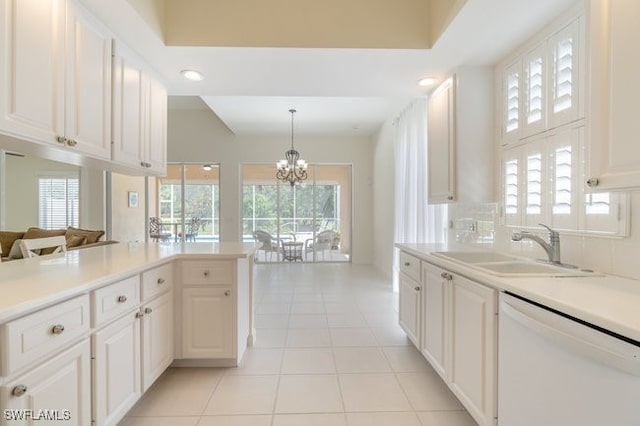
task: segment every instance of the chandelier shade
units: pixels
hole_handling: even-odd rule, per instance
[[[289,111],[291,115],[291,148],[285,152],[285,159],[281,160],[276,164],[277,170],[276,175],[277,179],[288,183],[293,186],[302,181],[307,179],[307,165],[306,161],[300,158],[300,154],[294,147],[294,115],[297,111],[294,109],[290,109]]]

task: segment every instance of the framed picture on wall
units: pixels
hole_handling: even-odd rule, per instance
[[[138,192],[133,191],[129,191],[131,192],[128,192],[128,207],[131,208],[137,208],[138,206]]]

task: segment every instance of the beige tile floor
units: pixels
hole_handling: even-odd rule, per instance
[[[371,267],[346,264],[258,264],[256,274],[256,345],[248,349],[239,368],[169,368],[130,412],[121,425],[126,426],[417,426],[471,426],[475,423],[398,326],[398,295],[392,293],[390,284]]]

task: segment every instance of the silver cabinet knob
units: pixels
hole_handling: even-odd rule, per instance
[[[224,295],[228,297],[231,294],[229,290],[226,290],[224,293]]]
[[[28,389],[26,385],[18,385],[14,387],[12,391],[12,395],[18,397],[22,396],[26,393]]]
[[[137,311],[135,317],[138,318],[142,318],[144,315],[144,313],[139,311]]]
[[[406,267],[410,266],[410,262],[404,262],[404,266],[408,266]]]
[[[122,296],[119,296],[117,300],[119,304],[120,303],[125,303],[127,301],[127,297],[124,295],[120,295]]]
[[[66,145],[67,140],[66,138],[62,136],[58,136],[56,139],[57,142],[64,145],[65,143]]]
[[[157,284],[160,285],[164,284],[165,283],[165,279],[163,278],[158,278],[157,280]]]
[[[143,168],[144,166],[145,168],[146,164],[145,162],[141,162],[140,164]]]
[[[453,278],[453,277],[450,273],[444,272],[442,274],[441,272],[441,277],[446,280],[452,280]]]
[[[210,271],[204,271],[203,274],[206,278],[207,277],[210,275]]]
[[[597,178],[589,178],[586,183],[588,187],[595,187],[599,185],[599,179]]]
[[[75,147],[77,145],[77,141],[69,139],[67,139],[67,145],[71,147]]]
[[[59,335],[63,333],[65,329],[64,325],[60,324],[56,324],[58,325],[54,325],[51,330],[52,334],[54,334]]]
[[[152,308],[148,307],[146,308],[145,308],[144,312],[145,314],[149,314],[152,313],[153,309],[152,311]]]
[[[414,286],[414,290],[417,292],[418,292],[422,289],[421,288],[420,286],[416,286],[415,288]]]

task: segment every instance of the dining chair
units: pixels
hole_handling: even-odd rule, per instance
[[[30,239],[22,239],[20,242],[20,247],[23,258],[31,258],[41,256],[40,251],[42,249],[46,249],[53,248],[53,252],[47,253],[47,255],[59,253],[63,253],[67,251],[65,236],[58,236]],[[37,252],[33,251],[37,249]]]
[[[305,241],[305,245],[304,249],[305,253],[305,258],[308,258],[309,253],[316,253],[316,257],[320,252],[324,261],[325,259],[325,251],[329,250],[330,256],[335,236],[335,231],[331,230],[324,230],[316,234],[314,238],[308,239]]]
[[[149,236],[152,240],[157,241],[167,241],[171,237],[171,233],[162,232],[162,223],[159,217],[149,217]]]
[[[277,261],[280,251],[280,245],[278,241],[274,238],[267,232],[261,230],[257,230],[252,233],[255,240],[261,244],[257,249],[257,251],[261,250],[264,251],[265,261],[267,260],[267,252],[269,255],[270,262],[273,258],[273,253],[276,253],[276,259]]]
[[[184,233],[185,241],[191,241],[195,242],[199,231],[200,225],[200,221],[201,221],[200,217],[192,217],[186,225],[186,229]],[[181,233],[179,236],[182,237]]]

